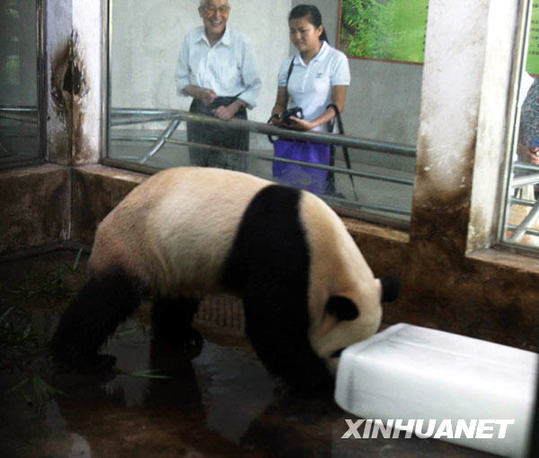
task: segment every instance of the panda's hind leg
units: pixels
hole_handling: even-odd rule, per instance
[[[114,332],[119,324],[131,315],[140,304],[143,290],[141,283],[120,268],[116,268],[89,280],[72,301],[61,317],[59,324],[51,342],[51,346],[55,359],[71,368],[84,371],[96,372],[108,370],[114,365],[115,359],[112,355],[102,355],[98,354],[99,349]]]
[[[199,332],[192,328],[192,322],[199,305],[199,300],[181,297],[172,299],[173,298],[159,296],[154,298],[152,312],[152,331],[154,338],[180,348],[185,351],[195,348],[201,347],[203,343],[203,339]]]

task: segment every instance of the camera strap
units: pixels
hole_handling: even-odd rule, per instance
[[[288,84],[291,74],[293,70],[294,64],[295,56],[294,56],[291,61],[287,74],[286,83],[287,91],[288,93]]]
[[[287,95],[288,98],[288,84],[290,77],[291,74],[293,70],[294,64],[295,56],[294,56],[291,61],[290,65],[288,69],[286,81]],[[271,135],[272,134],[267,134],[268,138],[271,144],[272,143],[273,144],[275,140]],[[268,124],[272,124],[271,123],[273,116],[267,121]],[[276,116],[278,115],[273,115]]]
[[[339,109],[334,103],[327,105],[326,109],[332,108],[335,112],[339,134],[344,135],[344,129],[341,114]],[[350,170],[352,170],[350,157],[347,146],[342,146],[344,159],[347,167]],[[349,176],[354,194],[358,201],[358,196],[355,187],[352,174],[349,174]]]
[[[287,99],[288,97],[288,85],[291,74],[293,72],[295,56],[294,56],[291,61],[287,72],[286,83],[285,88],[286,86],[287,92]],[[288,99],[287,102],[288,104]],[[270,119],[271,121],[271,118]]]

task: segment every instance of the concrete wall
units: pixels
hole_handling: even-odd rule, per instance
[[[65,167],[49,164],[42,166],[0,171],[0,257],[10,254],[46,246],[56,245],[70,238],[71,214],[71,189],[70,170]]]

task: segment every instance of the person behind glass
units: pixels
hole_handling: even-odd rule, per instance
[[[539,77],[534,77],[533,82],[528,91],[522,106],[518,149],[521,160],[539,166]],[[539,182],[534,185],[524,187],[521,197],[524,198],[537,200],[539,197]]]
[[[348,60],[344,53],[330,46],[323,26],[320,12],[316,6],[300,4],[293,8],[288,17],[290,37],[291,42],[299,52],[284,61],[279,71],[276,101],[271,113],[271,123],[277,126],[304,131],[317,131],[328,132],[333,126],[333,120],[336,115],[335,110],[327,106],[334,103],[341,113],[344,109],[347,88],[350,84],[350,72]],[[303,111],[303,119],[291,115],[292,124],[286,123],[281,116],[286,109],[293,107],[301,107]],[[330,193],[334,192],[333,174],[329,172],[326,192]],[[329,165],[333,165],[334,159],[333,154]]]
[[[204,24],[187,33],[181,50],[175,76],[178,95],[194,97],[189,112],[214,116],[226,122],[232,118],[247,119],[246,108],[254,108],[261,84],[256,68],[255,55],[247,37],[227,26],[230,10],[229,0],[201,0],[198,10]],[[241,130],[189,121],[187,125],[187,137],[189,142],[200,143],[247,151],[249,147],[249,131]],[[191,165],[216,167],[246,171],[247,158],[245,154],[240,154],[217,152],[205,148],[189,147]]]

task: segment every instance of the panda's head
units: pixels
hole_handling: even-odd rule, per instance
[[[377,331],[381,323],[382,311],[381,303],[394,301],[398,295],[400,283],[398,277],[388,276],[381,279],[373,279],[373,284],[360,289],[353,290],[330,296],[325,303],[325,312],[319,326],[313,327],[310,338],[314,350],[320,358],[324,361],[330,372],[335,373],[343,350],[347,347],[370,337]]]

